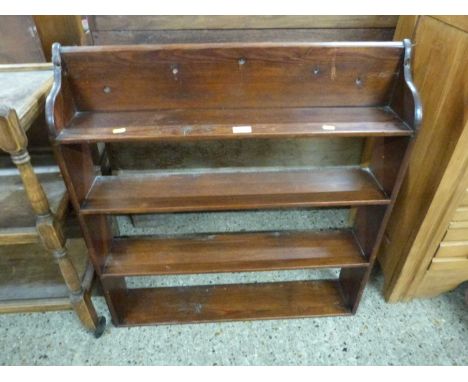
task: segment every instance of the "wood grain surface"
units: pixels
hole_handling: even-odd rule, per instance
[[[183,29],[247,29],[252,28],[256,29],[273,28],[279,29],[286,28],[374,28],[396,27],[398,16],[362,16],[358,15],[340,16],[336,15],[322,16],[242,16],[238,15],[226,16],[215,16],[200,15],[196,16],[91,16],[92,19],[91,24],[95,30],[103,31],[106,30],[147,30],[168,29],[172,30]]]
[[[64,143],[93,142],[144,141],[171,140],[186,141],[192,139],[237,139],[330,136],[356,137],[369,136],[410,136],[412,132],[390,109],[380,108],[344,108],[320,108],[232,109],[170,110],[127,112],[80,112],[58,136],[57,140]],[[241,126],[246,126],[247,130],[240,133],[235,130]]]
[[[119,320],[116,324],[120,326],[171,323],[171,324],[197,322],[269,319],[346,315],[350,314],[341,294],[341,287],[338,281],[326,280],[319,281],[289,282],[262,284],[243,284],[189,287],[167,288],[133,289],[128,290],[125,302],[121,307]]]
[[[65,47],[61,49],[62,60],[68,71],[67,79],[70,83],[78,111],[125,111],[163,109],[312,107],[317,106],[383,106],[387,104],[399,67],[403,50],[394,43],[370,46],[363,43],[355,45],[298,44],[200,44],[147,46]]]
[[[461,183],[465,179],[468,157],[465,150],[468,144],[467,117],[467,102],[468,80],[466,60],[468,49],[468,36],[466,32],[430,16],[420,16],[418,21],[410,20],[410,24],[414,24],[416,29],[410,33],[415,37],[414,80],[420,91],[425,110],[424,118],[404,182],[386,231],[389,242],[379,256],[385,276],[385,295],[388,300],[394,302],[432,294],[430,290],[421,288],[430,288],[432,283],[423,281],[427,270],[445,234],[454,211],[461,200],[466,186]],[[409,36],[399,34],[394,37],[400,39]],[[406,28],[401,28],[401,33],[408,33]],[[441,290],[435,284],[433,289]],[[441,279],[431,276],[431,280]]]
[[[37,118],[44,109],[45,99],[53,83],[53,74],[51,65],[38,66],[33,64],[31,65],[22,65],[18,66],[12,65],[4,66],[0,65],[0,82],[2,85],[0,88],[0,104],[15,110],[21,123],[22,129],[28,130],[31,125]]]
[[[176,238],[134,238],[114,240],[104,272],[104,276],[128,276],[166,274],[209,273],[309,268],[329,267],[366,266],[367,262],[362,253],[351,231],[332,231],[328,232],[286,232],[222,234],[187,236]]]
[[[387,204],[391,201],[379,188],[371,174],[359,168],[338,168],[329,169],[268,171],[256,172],[228,172],[173,174],[98,176],[81,207],[81,214],[111,213],[116,214],[187,211],[224,210],[270,208],[380,204]]]
[[[94,266],[101,277],[105,296],[115,325],[132,325],[355,314],[369,275],[384,228],[404,175],[416,126],[405,116],[415,112],[414,103],[406,97],[396,104],[398,110],[388,109],[390,101],[401,94],[393,91],[398,83],[410,96],[415,94],[408,74],[403,74],[403,42],[315,43],[237,43],[222,44],[185,44],[85,47],[55,47],[56,87],[47,108],[58,159],[83,231]],[[195,168],[152,171],[117,169],[113,175],[101,174],[93,160],[91,147],[100,140],[113,145],[134,145],[189,143],[194,139],[214,141],[245,138],[292,139],[306,137],[361,141],[366,138],[364,161],[350,166],[338,166],[345,154],[317,153],[326,159],[318,166],[257,168],[253,162],[249,168]],[[219,234],[179,238],[113,238],[112,215],[194,211],[222,211],[341,206],[354,207],[351,231],[336,232]],[[332,280],[136,289],[127,287],[125,276],[198,272],[230,272],[325,267],[341,267],[339,276]]]

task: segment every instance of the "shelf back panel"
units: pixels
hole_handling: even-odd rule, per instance
[[[329,44],[208,44],[86,47],[61,47],[62,63],[79,111],[122,111],[175,109],[301,107],[366,106],[387,105],[401,65],[403,49],[398,43],[381,43]]]

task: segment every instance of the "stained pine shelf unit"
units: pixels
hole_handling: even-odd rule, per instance
[[[55,82],[47,104],[47,115],[56,153],[96,271],[100,278],[114,324],[121,326],[254,319],[347,315],[355,313],[370,273],[385,226],[405,173],[412,142],[421,118],[419,97],[411,78],[410,62],[411,42],[380,43],[203,44],[94,47],[53,47]],[[362,160],[354,165],[292,168],[269,168],[219,169],[188,171],[101,174],[93,161],[92,146],[99,143],[127,145],[154,142],[183,143],[189,141],[256,139],[297,139],[360,139],[364,141]],[[319,231],[279,231],[144,237],[113,237],[111,224],[114,215],[133,214],[299,208],[347,207],[353,210],[350,228]],[[337,279],[155,288],[128,288],[125,277],[303,269],[340,268]]]

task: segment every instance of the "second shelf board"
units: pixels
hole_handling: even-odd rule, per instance
[[[103,274],[105,276],[134,276],[203,273],[234,272],[331,267],[364,267],[368,265],[352,232],[348,230],[341,231],[237,233],[205,235],[173,238],[115,238]]]
[[[81,214],[122,214],[168,212],[197,211],[242,210],[268,208],[279,208],[374,205],[389,204],[390,200],[381,190],[371,173],[358,167],[332,167],[324,168],[269,170],[253,172],[240,171],[175,173],[157,174],[138,174],[111,176],[98,176],[92,186],[81,208]]]
[[[213,109],[161,110],[129,112],[78,112],[67,127],[57,136],[57,141],[64,143],[91,142],[104,142],[164,140],[268,138],[331,136],[408,136],[413,133],[390,109],[378,107],[316,107],[314,108],[238,109]]]

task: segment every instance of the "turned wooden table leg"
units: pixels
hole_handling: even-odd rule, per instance
[[[27,196],[36,215],[36,227],[44,247],[53,255],[59,266],[62,275],[70,293],[70,299],[75,311],[83,324],[87,329],[93,331],[97,338],[101,335],[105,326],[105,317],[98,317],[90,297],[90,292],[84,290],[77,272],[68,255],[65,244],[66,240],[63,234],[61,226],[53,214],[51,213],[47,197],[33,169],[27,149],[27,137],[19,122],[18,118],[14,110],[0,106],[0,148],[9,153],[20,174]]]

